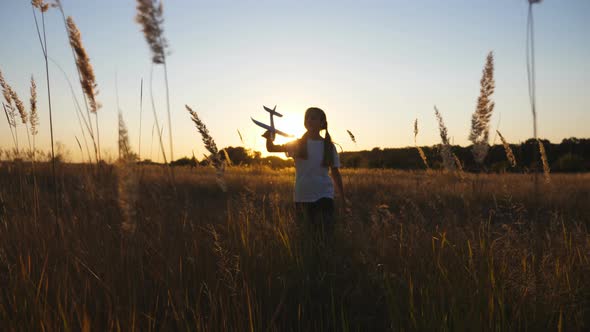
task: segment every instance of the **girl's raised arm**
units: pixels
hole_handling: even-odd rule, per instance
[[[262,136],[266,138],[266,147],[268,152],[287,152],[288,150],[287,146],[285,145],[275,145],[272,139],[271,140],[272,136],[270,131],[266,131]]]

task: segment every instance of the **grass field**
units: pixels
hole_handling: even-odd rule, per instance
[[[136,330],[268,331],[481,330],[586,330],[590,328],[590,234],[590,175],[553,175],[550,185],[540,180],[536,194],[532,175],[466,175],[464,179],[441,173],[407,172],[380,170],[343,170],[344,185],[351,203],[350,212],[340,208],[335,234],[324,241],[317,241],[293,219],[292,204],[293,170],[275,171],[263,168],[229,168],[225,176],[228,189],[224,194],[217,185],[213,168],[175,169],[175,186],[170,185],[165,169],[153,166],[132,169],[109,165],[97,166],[66,164],[58,165],[60,212],[56,220],[50,165],[36,164],[36,178],[38,190],[34,190],[30,165],[5,163],[0,166],[0,320],[3,330]]]

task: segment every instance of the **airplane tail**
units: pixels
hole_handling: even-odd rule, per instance
[[[277,112],[276,111],[276,104],[275,107],[272,109],[271,109],[263,105],[263,108],[268,112],[273,115],[280,117],[284,116],[283,115]]]

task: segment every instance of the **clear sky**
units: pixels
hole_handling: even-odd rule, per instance
[[[433,107],[437,105],[443,116],[454,144],[467,145],[471,118],[479,92],[479,82],[487,53],[494,50],[496,88],[492,130],[498,127],[509,142],[517,143],[533,136],[532,120],[527,91],[525,45],[528,2],[524,0],[322,1],[216,1],[164,0],[165,35],[171,48],[168,63],[175,158],[194,153],[199,159],[206,152],[184,106],[188,104],[199,113],[219,147],[242,145],[237,130],[241,131],[246,148],[264,151],[263,130],[252,123],[250,117],[267,122],[268,116],[261,105],[275,106],[285,116],[275,121],[279,129],[298,135],[303,134],[303,113],[308,106],[318,106],[326,110],[331,136],[346,150],[413,146],[413,119],[419,121],[418,145],[432,145],[440,142]],[[120,108],[127,124],[133,150],[138,151],[140,80],[144,79],[141,156],[158,160],[156,140],[151,139],[153,118],[149,100],[150,52],[139,25],[135,23],[136,3],[130,0],[61,0],[67,15],[72,16],[78,26],[95,72],[99,91],[99,123],[103,155],[117,157],[117,85]],[[565,137],[590,137],[590,0],[546,0],[534,6],[539,136],[558,143]],[[44,64],[28,0],[0,0],[0,30],[4,35],[0,50],[0,69],[23,100],[28,101],[30,75],[34,74],[38,85],[41,128],[37,139],[39,148],[49,149],[49,124]],[[75,137],[82,141],[72,97],[63,74],[50,62],[55,139],[66,145],[75,161],[80,156]],[[46,15],[49,56],[63,67],[69,79],[76,83],[75,66],[59,11],[52,9]],[[166,137],[169,132],[166,119],[163,68],[158,66],[154,68],[153,89],[157,112]],[[7,124],[3,115],[0,124],[0,149],[13,146]],[[357,145],[349,139],[346,130],[351,130],[357,138]],[[19,130],[20,143],[26,142],[22,125]],[[82,101],[80,85],[75,83],[76,96]]]

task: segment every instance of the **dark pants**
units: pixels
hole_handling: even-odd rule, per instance
[[[317,231],[321,234],[331,234],[334,226],[334,200],[330,198],[322,198],[314,202],[296,202],[295,207],[296,217],[298,222],[303,223],[303,226],[313,231]]]

